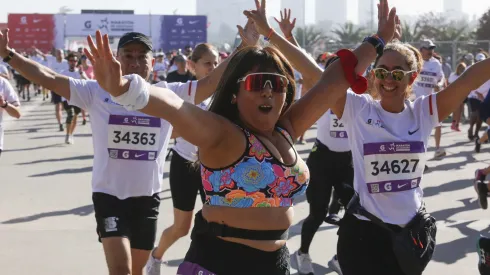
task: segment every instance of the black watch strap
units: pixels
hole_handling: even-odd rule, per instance
[[[7,63],[12,59],[14,55],[14,51],[10,50],[8,55],[4,58],[3,57],[3,62],[6,63]]]
[[[5,109],[6,108],[10,105],[9,104],[8,102],[5,102],[5,105],[1,106],[0,107]]]
[[[375,49],[377,53],[378,56],[381,56],[383,53],[384,49],[384,45],[380,40],[375,38],[376,37],[368,36],[370,37],[366,37],[363,42],[367,42],[371,44]]]

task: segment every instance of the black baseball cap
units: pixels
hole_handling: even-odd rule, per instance
[[[149,52],[153,50],[152,43],[149,37],[141,33],[137,32],[128,32],[123,35],[120,39],[118,45],[118,49],[119,49],[131,43],[139,43],[144,45],[148,48]]]

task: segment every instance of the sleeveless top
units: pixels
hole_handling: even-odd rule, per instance
[[[201,175],[203,187],[206,195],[206,199],[205,204],[209,205],[239,208],[266,207],[289,207],[293,205],[293,199],[301,194],[305,193],[309,180],[309,171],[307,165],[298,155],[293,145],[293,141],[289,133],[283,129],[277,127],[276,130],[286,139],[293,149],[295,153],[295,160],[293,164],[289,165],[284,164],[271,154],[265,145],[253,134],[247,130],[242,128],[247,142],[245,151],[239,160],[229,166],[224,168],[214,169],[208,168],[201,164]]]

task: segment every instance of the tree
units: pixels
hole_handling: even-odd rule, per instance
[[[332,31],[337,37],[338,42],[342,44],[353,44],[358,43],[363,40],[367,33],[366,29],[362,27],[357,27],[351,22],[347,22],[336,29]]]
[[[490,8],[479,20],[479,25],[476,31],[476,38],[479,40],[490,40]]]
[[[421,34],[419,30],[419,25],[411,25],[407,23],[409,22],[403,22],[402,27],[402,36],[403,34],[402,40],[408,42],[419,41],[421,38]]]
[[[327,38],[325,34],[320,30],[312,26],[307,26],[306,28],[296,27],[296,30],[295,37],[300,45],[308,52],[312,52],[316,45]],[[302,45],[304,40],[305,44],[306,45]]]

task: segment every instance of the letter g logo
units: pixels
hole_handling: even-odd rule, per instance
[[[91,29],[92,25],[92,22],[90,21],[85,21],[84,25],[86,29]]]
[[[384,189],[389,192],[392,190],[392,183],[390,182],[386,183],[385,182]]]

